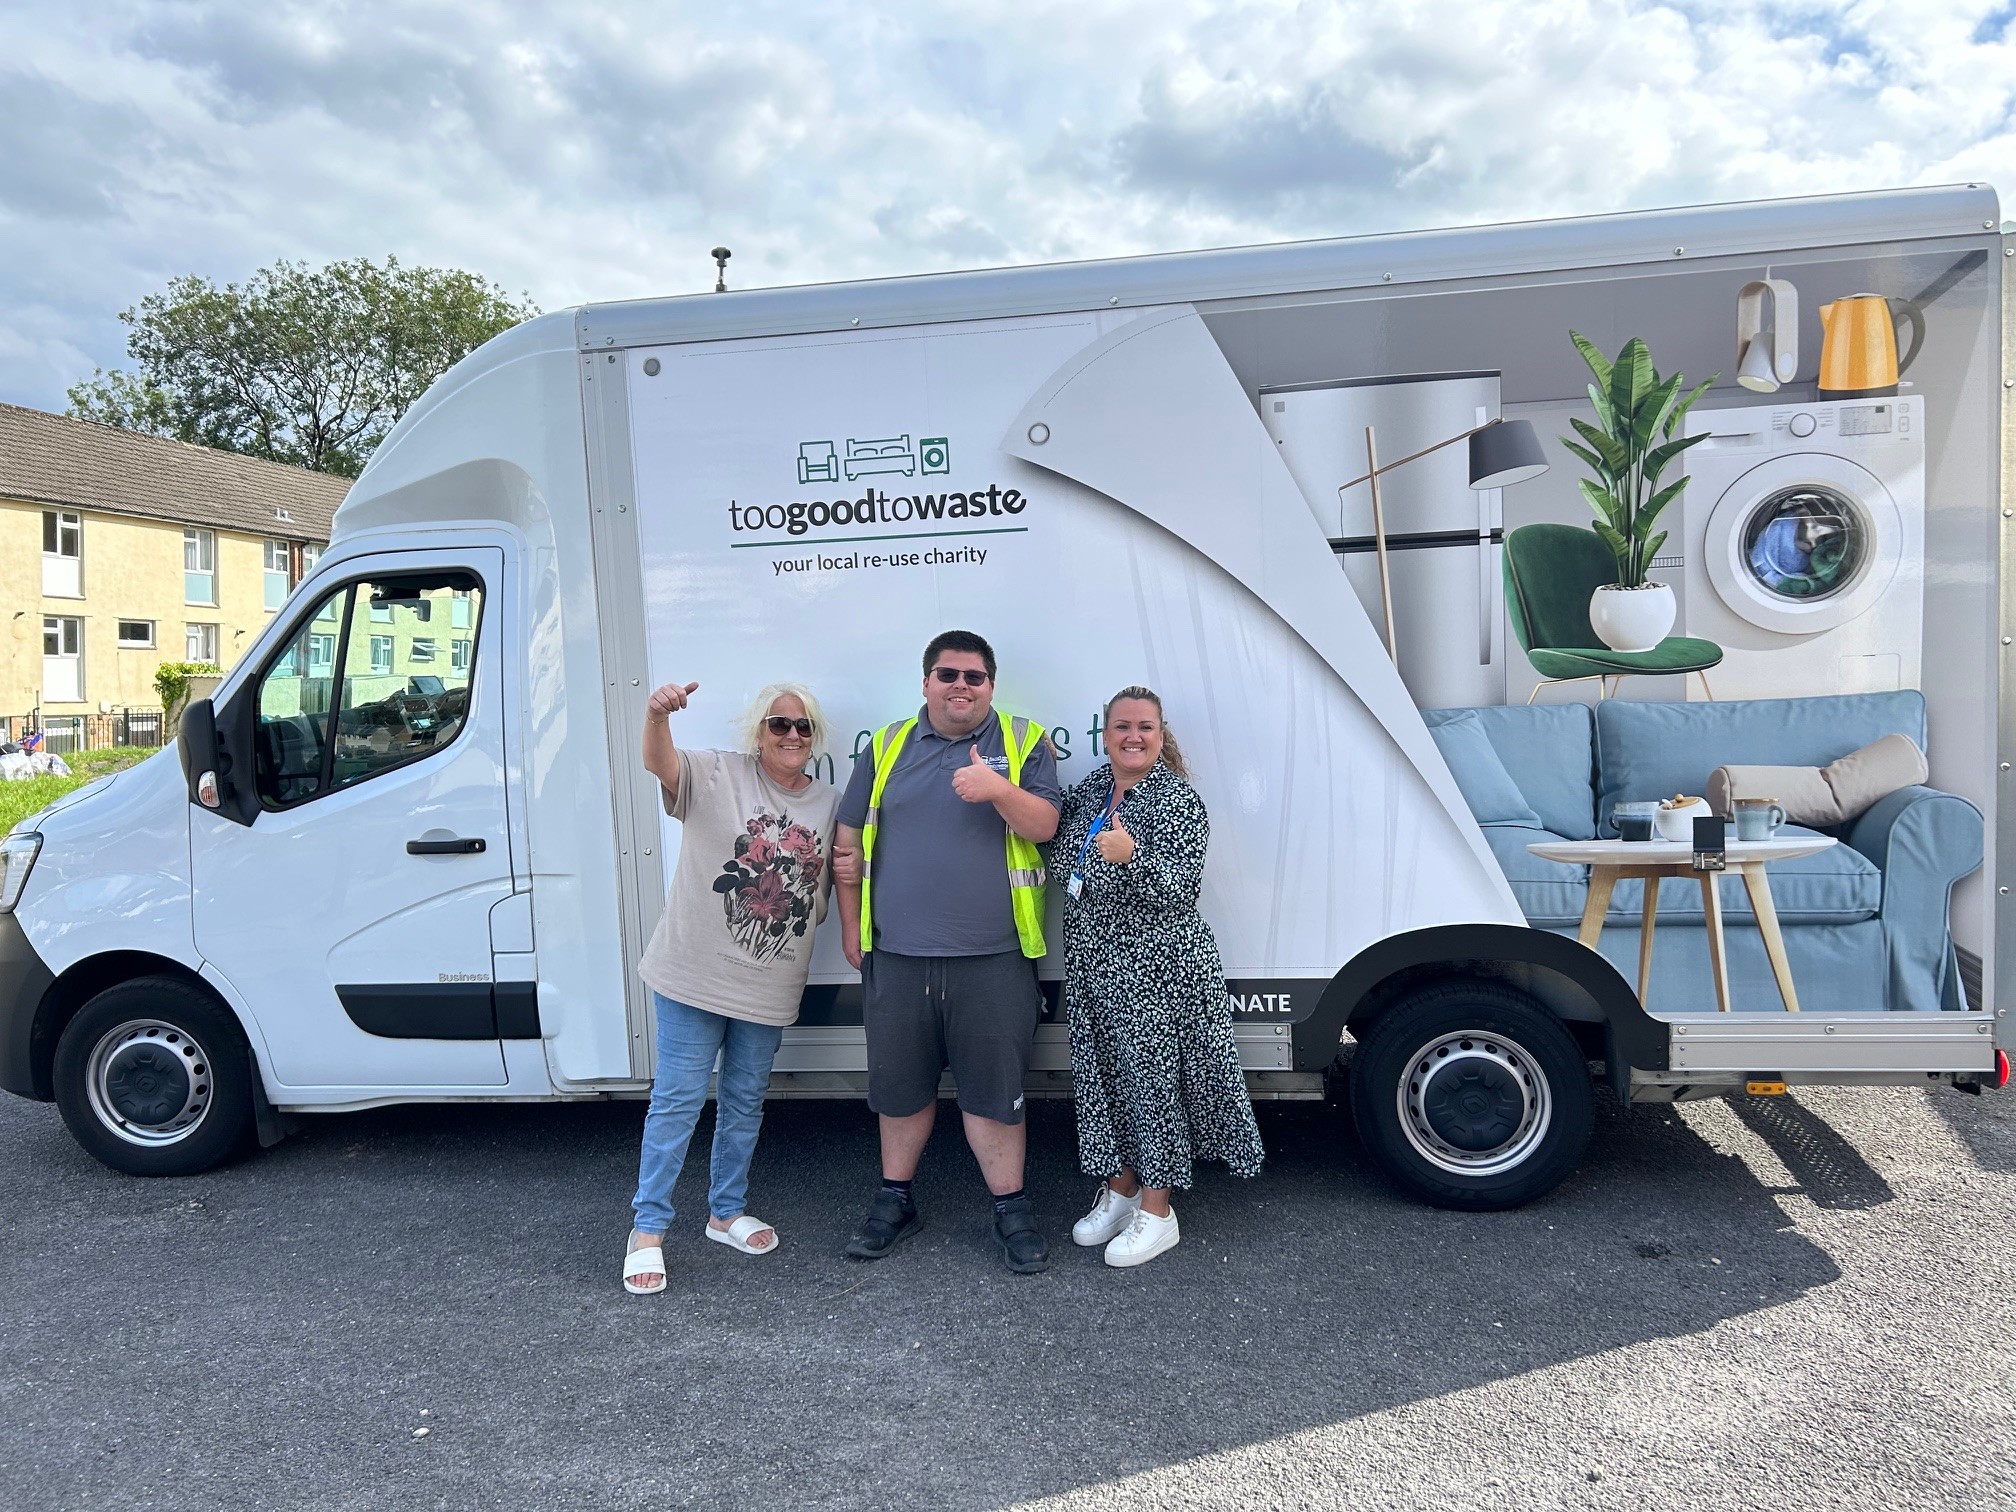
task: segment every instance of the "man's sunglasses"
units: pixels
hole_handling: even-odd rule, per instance
[[[780,738],[794,730],[800,737],[809,739],[813,732],[812,722],[807,718],[793,718],[772,715],[765,718],[765,725],[769,733]]]
[[[939,683],[949,685],[959,682],[962,678],[967,686],[977,688],[985,685],[990,679],[990,675],[982,669],[958,669],[941,666],[933,668],[932,674]]]

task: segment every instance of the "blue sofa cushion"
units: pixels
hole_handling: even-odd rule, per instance
[[[1525,801],[1547,832],[1566,839],[1595,838],[1594,772],[1595,760],[1594,727],[1589,707],[1578,703],[1534,706],[1496,706],[1424,710],[1423,717],[1431,730],[1465,716],[1473,716]]]
[[[1876,917],[1882,906],[1883,877],[1877,866],[1853,847],[1841,843],[1811,855],[1771,863],[1768,869],[1773,905],[1782,925],[1853,924]],[[1545,928],[1571,928],[1578,925],[1587,895],[1587,868],[1544,860],[1525,850],[1529,844],[1560,838],[1538,830],[1495,826],[1484,833],[1530,923]],[[1661,926],[1704,927],[1705,917],[1700,887],[1693,877],[1674,877],[1662,879],[1658,918]],[[1637,924],[1642,915],[1642,882],[1634,879],[1618,883],[1606,914],[1606,925]],[[1740,878],[1731,874],[1718,879],[1726,927],[1752,924],[1755,916]],[[1788,838],[1816,833],[1790,824],[1780,832]]]
[[[1569,838],[1540,829],[1524,829],[1503,826],[1488,828],[1483,832],[1512,889],[1515,898],[1530,923],[1544,928],[1573,927],[1579,923],[1587,892],[1585,867],[1543,860],[1525,849],[1529,844]]]
[[[1599,771],[1596,813],[1604,836],[1616,835],[1609,817],[1616,802],[1704,794],[1709,775],[1720,765],[1737,764],[1823,766],[1889,733],[1903,733],[1926,749],[1924,695],[1913,690],[1887,693],[1709,703],[1605,700],[1595,712]]]
[[[1480,826],[1514,826],[1539,829],[1541,820],[1527,803],[1473,711],[1467,712],[1431,728],[1432,734],[1468,806]]]

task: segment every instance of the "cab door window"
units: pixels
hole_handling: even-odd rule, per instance
[[[320,599],[269,660],[257,686],[256,787],[264,808],[288,808],[423,758],[453,742],[467,720],[476,654],[444,668],[433,653],[439,631],[451,622],[453,602],[465,597],[479,623],[482,584],[466,570],[382,575],[342,585]]]

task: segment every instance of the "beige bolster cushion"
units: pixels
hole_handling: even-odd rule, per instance
[[[1787,821],[1811,827],[1826,827],[1847,823],[1893,791],[1924,782],[1930,774],[1925,758],[1912,739],[1901,734],[1891,734],[1822,768],[1760,765],[1736,765],[1717,768],[1708,779],[1706,798],[1714,812],[1732,818],[1734,798],[1771,798],[1785,808]]]

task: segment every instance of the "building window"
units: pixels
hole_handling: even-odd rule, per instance
[[[394,644],[394,637],[387,635],[371,635],[370,640],[370,670],[373,675],[388,675],[392,672]]]
[[[202,605],[216,605],[216,540],[214,531],[190,527],[184,531],[185,574],[185,602]]]
[[[327,634],[311,633],[308,637],[308,658],[309,676],[323,678],[332,677],[335,657],[336,636]]]
[[[138,620],[122,619],[117,622],[117,643],[120,648],[139,649],[153,648],[155,644],[155,622],[151,620]]]
[[[467,673],[470,668],[470,657],[472,642],[468,639],[457,638],[451,641],[451,670],[458,673]]]
[[[305,578],[313,572],[319,561],[322,549],[318,544],[312,542],[303,544],[301,548],[301,575]]]
[[[457,590],[451,598],[451,625],[455,628],[468,628],[471,624],[471,612],[472,600],[466,591]]]
[[[187,623],[185,627],[185,659],[189,661],[216,664],[219,656],[219,625],[212,623]]]
[[[415,638],[409,644],[409,663],[417,665],[434,663],[436,656],[436,641],[432,638]]]
[[[67,511],[44,511],[42,517],[42,594],[51,597],[82,597],[81,576],[81,514]]]
[[[80,617],[45,616],[43,620],[44,647],[43,658],[42,698],[43,702],[78,702],[84,698],[84,682],[82,657],[83,621]]]
[[[264,563],[263,580],[264,608],[269,612],[277,610],[285,601],[292,585],[290,581],[290,557],[289,544],[283,540],[268,539],[264,543]]]

